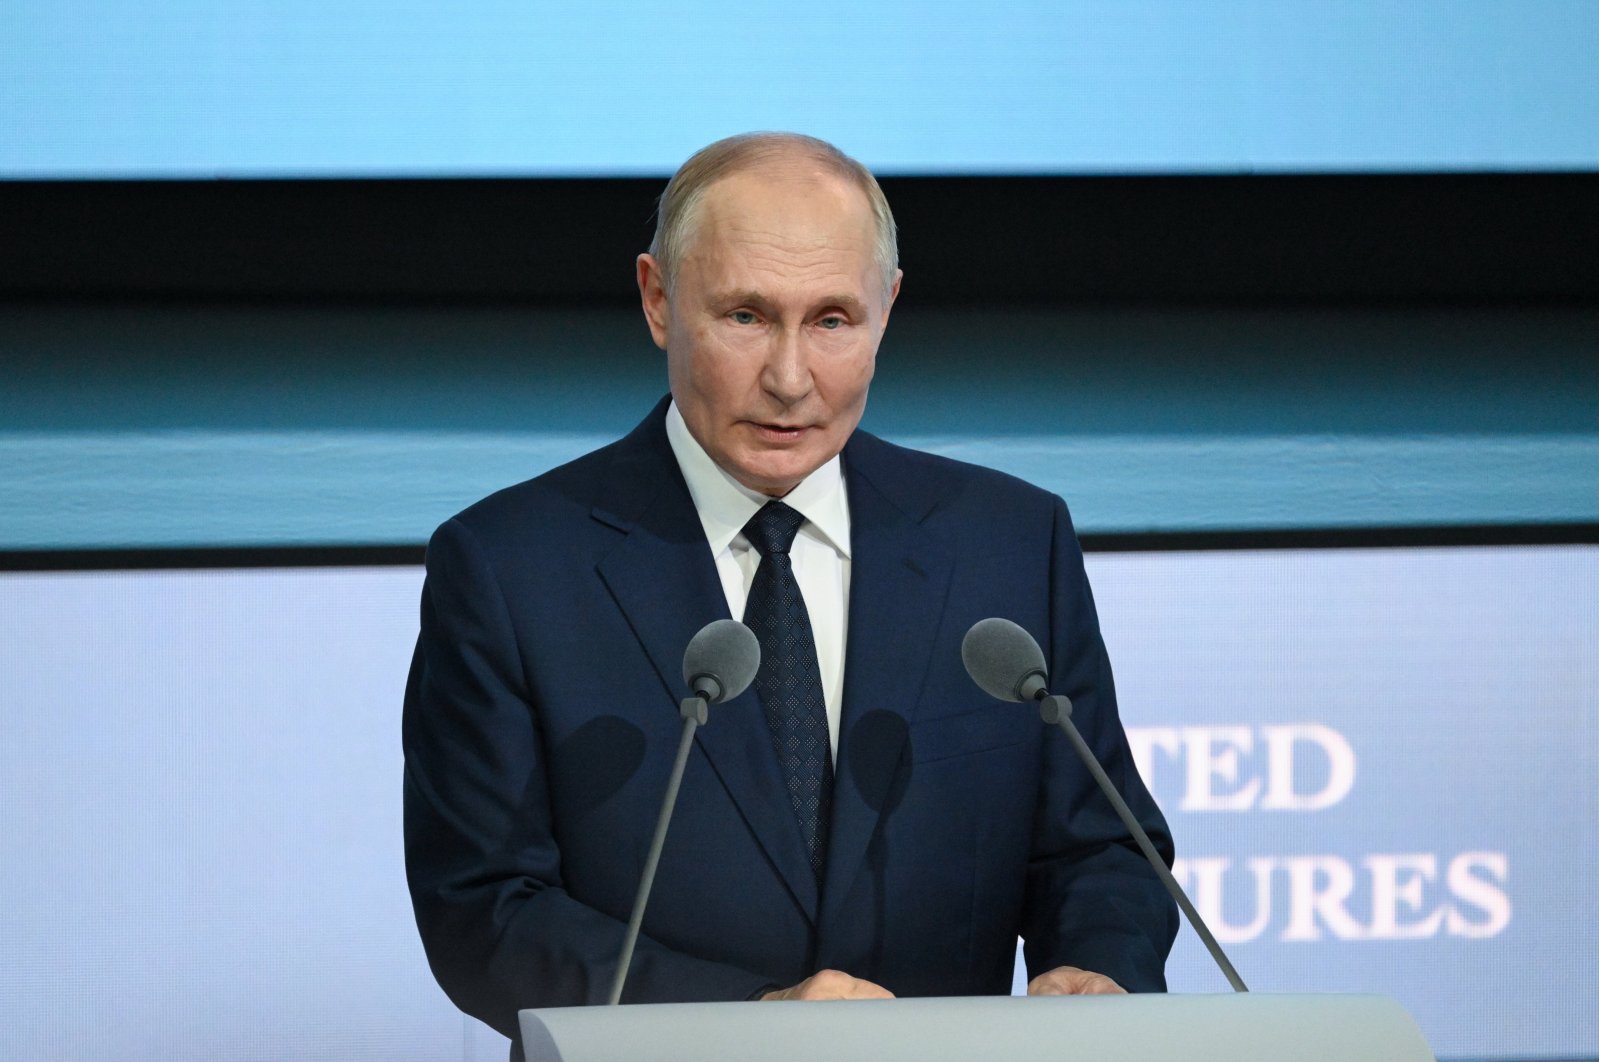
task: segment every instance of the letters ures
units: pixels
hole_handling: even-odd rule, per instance
[[[1179,857],[1172,870],[1219,941],[1227,944],[1269,939],[1281,942],[1414,940],[1439,937],[1486,938],[1502,933],[1511,920],[1507,856],[1499,851],[1463,851],[1452,855],[1430,852]],[[1165,806],[1175,812],[1327,812],[1349,797],[1357,780],[1356,751],[1343,735],[1326,725],[1310,724],[1258,726],[1127,727],[1128,739],[1139,771]],[[1174,771],[1181,777],[1176,802],[1172,803]],[[1189,827],[1188,837],[1203,837],[1203,827]]]

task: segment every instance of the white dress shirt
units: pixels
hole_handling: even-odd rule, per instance
[[[835,456],[804,479],[782,501],[805,517],[791,548],[792,566],[806,606],[815,640],[833,758],[836,763],[841,713],[850,575],[850,518],[839,457]],[[708,540],[731,616],[742,617],[760,557],[742,532],[744,525],[771,498],[744,486],[716,464],[690,432],[674,400],[666,414],[666,432]]]

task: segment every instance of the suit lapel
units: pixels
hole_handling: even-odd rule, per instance
[[[826,876],[824,920],[847,895],[881,819],[896,807],[907,768],[901,764],[911,720],[920,701],[946,602],[951,562],[943,546],[919,525],[931,507],[933,496],[896,464],[892,470],[881,464],[890,452],[886,444],[858,431],[844,451],[851,520],[851,577],[845,683]]]
[[[688,692],[681,678],[682,655],[689,641],[704,624],[729,614],[705,535],[664,433],[664,402],[621,446],[605,494],[611,504],[593,511],[594,518],[623,532],[624,536],[598,566],[598,572],[658,672],[673,705]],[[814,924],[817,917],[818,893],[796,817],[785,794],[764,713],[753,690],[713,708],[708,723],[697,731],[696,742],[800,906]]]

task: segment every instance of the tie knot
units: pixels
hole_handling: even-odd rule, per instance
[[[780,501],[772,501],[763,506],[743,528],[743,532],[753,548],[764,556],[788,553],[799,528],[805,519],[803,515]]]

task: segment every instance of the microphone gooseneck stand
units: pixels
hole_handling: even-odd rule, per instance
[[[695,731],[708,720],[708,699],[696,693],[681,701],[680,712],[683,722],[678,748],[632,910],[607,1005],[619,1004],[666,835],[674,809]]]
[[[1048,669],[1043,652],[1030,633],[1012,621],[996,617],[978,621],[964,636],[961,648],[962,661],[974,682],[991,696],[1003,701],[1037,703],[1043,722],[1057,726],[1067,738],[1147,860],[1198,936],[1234,991],[1242,994],[1249,990],[1091,750],[1071,719],[1072,705],[1068,697],[1047,691]]]
[[[691,639],[684,653],[683,678],[691,694],[680,702],[680,715],[683,721],[679,743],[628,924],[607,1004],[619,1005],[666,836],[697,728],[707,722],[709,706],[737,696],[747,690],[759,668],[760,654],[758,639],[748,627],[729,618],[707,624]]]
[[[1235,992],[1248,992],[1247,987],[1139,823],[1113,784],[1071,719],[1072,705],[1066,696],[1042,693],[1036,698],[1041,717],[1046,724],[1054,724],[1067,736],[1085,766],[1090,772],[1170,894],[1176,902]]]

